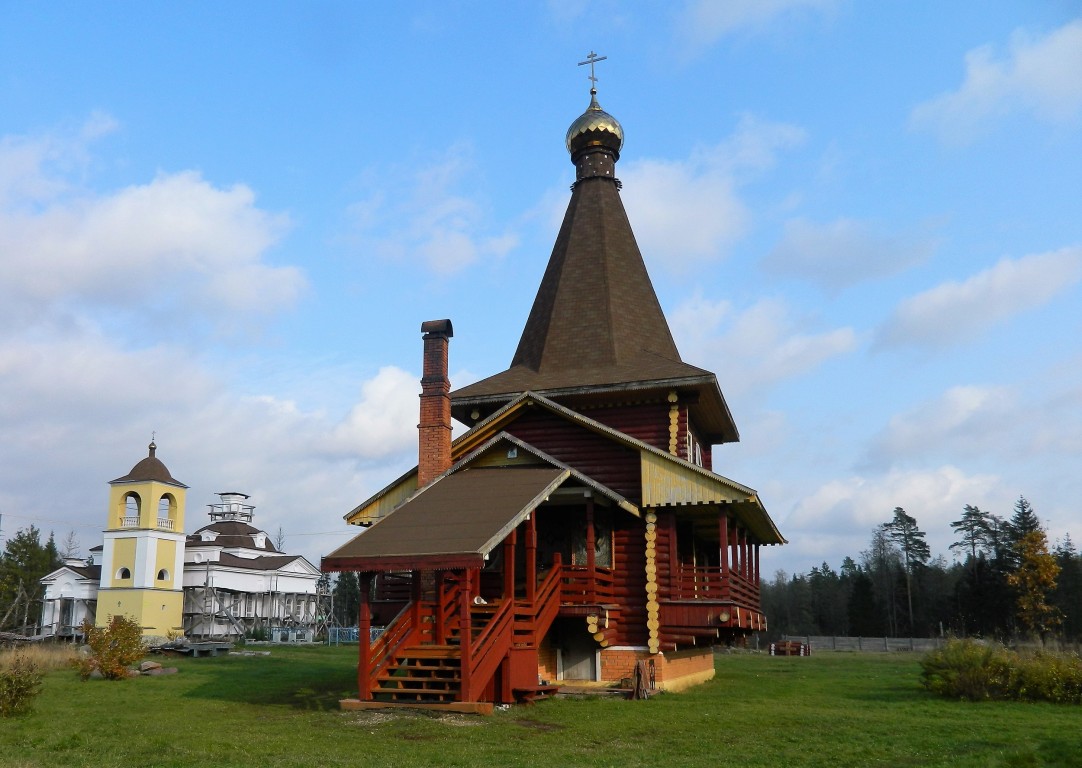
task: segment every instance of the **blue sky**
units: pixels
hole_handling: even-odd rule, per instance
[[[109,480],[127,473],[155,432],[159,455],[189,490],[188,531],[200,526],[217,490],[250,493],[259,524],[314,561],[352,534],[341,515],[414,463],[421,321],[450,317],[454,387],[507,367],[552,246],[573,178],[563,133],[589,102],[585,54],[598,51],[599,101],[626,129],[618,174],[633,227],[684,359],[717,372],[743,439],[715,450],[715,470],[757,489],[790,544],[764,552],[763,570],[797,572],[865,550],[873,527],[904,506],[944,556],[965,503],[1008,517],[1019,494],[1027,496],[1052,535],[1082,541],[1082,195],[1082,2],[889,3],[775,0],[768,2],[587,3],[0,3],[0,539],[31,523],[88,547],[99,543]]]

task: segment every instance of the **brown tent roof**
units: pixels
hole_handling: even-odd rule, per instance
[[[156,446],[152,441],[148,448],[148,456],[137,463],[127,475],[111,481],[111,484],[119,483],[155,481],[175,485],[180,487],[187,488],[184,484],[172,477],[168,469],[161,460],[155,457]]]
[[[257,528],[241,521],[227,520],[213,522],[201,528],[186,537],[186,547],[232,547],[254,549],[261,549],[269,553],[275,553],[279,552],[273,544],[269,535]],[[201,534],[207,530],[217,532],[217,537],[210,541],[203,541]],[[257,547],[253,537],[261,533],[265,536],[263,547]]]
[[[322,571],[372,571],[410,569],[424,565],[430,568],[480,567],[488,553],[557,487],[571,475],[567,469],[527,467],[466,469],[440,478],[393,512],[347,543],[322,559]]]
[[[635,389],[681,389],[698,394],[697,421],[712,442],[731,442],[740,439],[714,374],[682,361],[657,298],[623,206],[615,178],[582,178],[575,186],[563,222],[510,368],[451,393],[454,417],[469,425],[477,421],[470,414],[476,405],[494,406],[524,391],[534,391],[553,397]]]
[[[222,553],[219,557],[218,563],[223,566],[263,571],[276,570],[283,567],[296,560],[302,559],[300,555],[284,555],[262,556],[254,558],[245,558],[226,553]]]

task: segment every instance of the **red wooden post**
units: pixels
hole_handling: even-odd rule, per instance
[[[760,581],[760,546],[757,542],[753,547],[754,577],[754,582],[757,588]]]
[[[372,573],[362,573],[359,580],[360,592],[360,601],[358,619],[358,644],[359,652],[357,677],[358,681],[358,700],[363,701],[371,700],[371,681],[369,672],[371,663],[371,614],[369,598],[372,577]]]
[[[722,579],[724,580],[728,579],[729,563],[728,551],[729,539],[728,518],[726,514],[721,512],[719,522],[719,554]]]
[[[504,561],[504,575],[503,598],[509,600],[513,600],[515,595],[515,546],[517,542],[517,529],[513,529],[504,541],[503,559]]]
[[[679,584],[681,566],[679,562],[676,519],[675,512],[668,511],[658,515],[658,527],[663,521],[668,533],[669,549],[669,591],[668,596],[672,596],[682,591]]]
[[[526,599],[531,605],[535,599],[537,583],[537,546],[536,523],[536,509],[530,513],[527,523],[525,544],[526,592]]]
[[[471,614],[472,594],[472,577],[474,569],[464,569],[462,578],[459,599],[460,623],[460,700],[465,701],[472,701],[471,676],[472,656],[471,652],[472,630]]]
[[[421,586],[422,575],[421,571],[415,570],[411,572],[411,624],[415,631],[419,631],[421,627]]]
[[[438,645],[442,645],[446,644],[446,627],[443,607],[446,597],[444,580],[445,572],[441,570],[437,570],[434,575],[436,583],[436,602],[435,625],[435,633],[434,642]]]
[[[585,541],[586,551],[587,585],[589,599],[592,603],[597,601],[596,592],[596,534],[594,526],[594,502],[592,497],[587,500],[586,513],[586,532]]]
[[[734,577],[739,576],[738,539],[738,524],[734,519],[734,523],[730,531],[730,537],[729,542],[731,558],[731,572]]]

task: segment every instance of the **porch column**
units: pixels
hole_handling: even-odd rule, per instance
[[[517,527],[505,538],[503,550],[504,572],[503,598],[509,600],[513,600],[515,596],[515,547],[517,540]]]
[[[596,534],[594,526],[594,502],[592,496],[587,499],[586,512],[586,527],[585,544],[586,548],[587,588],[591,601],[596,601]]]
[[[669,563],[668,567],[669,581],[669,589],[668,596],[682,594],[682,588],[680,582],[682,565],[679,559],[678,538],[678,530],[675,511],[669,510],[658,515],[658,529],[660,530],[663,524],[668,534],[669,549],[668,553]]]
[[[459,635],[460,645],[460,701],[470,701],[471,674],[472,658],[471,650],[472,634],[471,609],[472,599],[471,594],[472,590],[471,581],[475,569],[468,568],[463,570],[459,599],[460,625]]]
[[[726,513],[722,512],[719,518],[719,554],[721,574],[724,581],[728,578],[729,566],[729,557],[728,546],[729,538],[728,517]]]
[[[739,576],[740,572],[738,544],[738,535],[739,525],[734,519],[734,523],[729,532],[729,542],[731,561],[731,569],[734,574]]]
[[[536,522],[536,510],[532,510],[528,518],[525,533],[525,564],[526,600],[532,604],[535,598],[537,583],[537,545]]]
[[[371,683],[369,671],[371,664],[371,615],[369,597],[373,574],[369,572],[359,574],[359,585],[360,589],[358,623],[358,643],[359,653],[357,677],[358,681],[358,700],[363,701],[371,701]]]
[[[760,582],[760,545],[757,543],[753,545],[754,582],[757,587]]]
[[[435,635],[434,642],[438,645],[442,645],[446,644],[446,628],[443,608],[446,597],[445,586],[444,582],[445,578],[445,571],[441,570],[437,570],[434,575],[435,577],[436,606],[435,619]]]
[[[422,587],[421,580],[422,572],[418,570],[413,570],[411,576],[411,604],[410,608],[411,612],[411,623],[414,628],[419,628],[421,623],[421,607]]]

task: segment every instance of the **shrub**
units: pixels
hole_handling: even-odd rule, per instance
[[[110,616],[108,625],[104,627],[95,627],[84,621],[82,627],[89,653],[74,662],[83,680],[87,679],[97,670],[105,679],[122,679],[128,677],[128,667],[141,659],[146,651],[140,626],[133,620],[125,616]]]
[[[1010,688],[1013,698],[1022,700],[1043,701],[1058,703],[1082,703],[1082,661],[1075,655],[1064,655],[1040,651],[1028,656],[1020,658],[1022,662],[1012,669]]]
[[[1023,655],[994,644],[984,644],[970,640],[951,640],[943,647],[925,655],[921,662],[921,682],[926,689],[941,696],[971,700],[986,699],[1044,701],[1059,703],[1082,703],[1082,661],[1078,656],[1043,652]]]
[[[44,673],[32,656],[22,651],[15,651],[0,658],[0,717],[7,717],[30,710],[34,697],[39,693]]]

